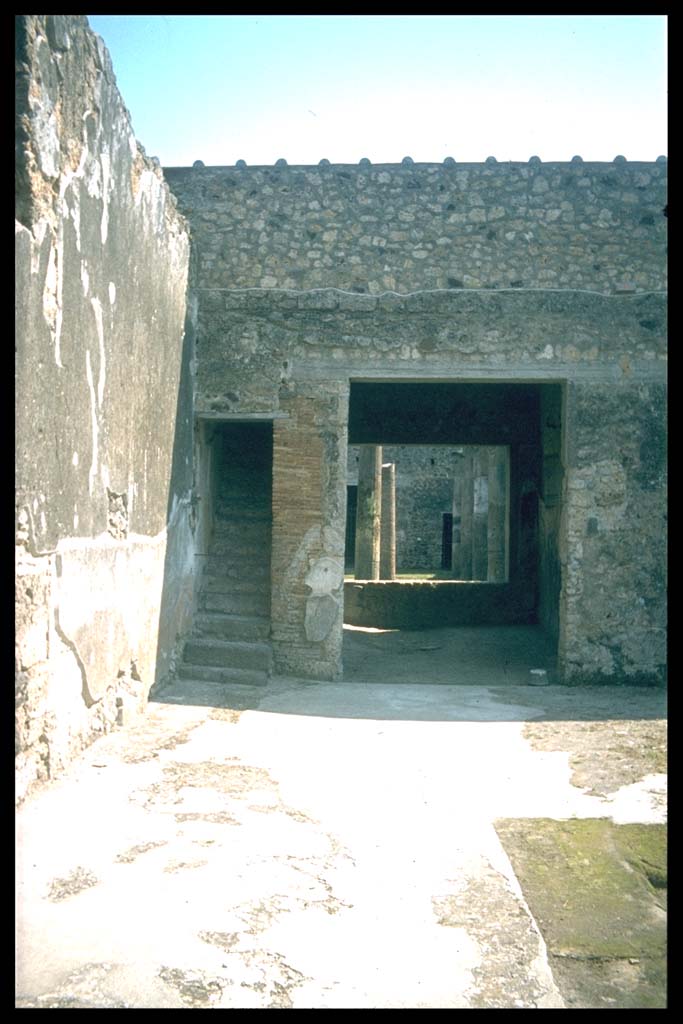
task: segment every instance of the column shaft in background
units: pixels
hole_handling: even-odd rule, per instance
[[[395,580],[396,572],[396,469],[394,462],[381,465],[381,529],[380,552],[380,579]]]
[[[488,582],[505,582],[507,578],[508,484],[508,448],[503,446],[488,447]]]
[[[355,579],[376,580],[380,579],[381,494],[382,486],[382,447],[375,445],[360,445],[359,452],[355,561]]]

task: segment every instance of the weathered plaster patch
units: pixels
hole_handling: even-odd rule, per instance
[[[85,868],[79,866],[72,870],[67,877],[53,879],[49,890],[48,897],[52,902],[57,902],[75,895],[98,884],[99,880],[92,872]]]
[[[92,496],[94,482],[97,476],[98,462],[98,437],[99,427],[97,417],[97,408],[95,391],[90,358],[90,349],[86,350],[86,375],[91,398],[91,419],[92,441],[92,456],[91,465],[89,473],[89,492]]]
[[[43,296],[43,314],[51,334],[54,346],[55,362],[58,367],[62,368],[60,344],[62,313],[62,272],[63,242],[60,236],[50,250],[49,260],[45,280]]]
[[[342,564],[334,559],[324,556],[315,562],[305,578],[305,583],[312,593],[306,598],[305,615],[305,631],[307,639],[314,642],[321,642],[328,636],[338,617],[341,607],[339,592],[343,582],[344,572]]]
[[[80,214],[80,194],[78,190],[72,188],[70,192],[70,204],[64,200],[62,209],[65,218],[70,217],[73,223],[76,240],[76,248],[80,253],[81,247]]]
[[[56,626],[62,640],[76,657],[81,669],[86,703],[99,700],[116,681],[120,665],[121,651],[138,666],[137,673],[145,682],[145,694],[152,683],[155,670],[158,623],[158,599],[149,596],[160,594],[163,585],[165,553],[168,539],[166,530],[153,537],[130,534],[115,541],[108,532],[96,538],[73,538],[60,542],[57,559],[58,570],[55,586]],[[132,591],[129,585],[131,577],[140,582]]]
[[[57,178],[59,174],[59,158],[60,150],[59,127],[52,99],[45,84],[34,79],[32,84],[33,88],[29,96],[32,118],[32,129],[34,137],[34,148],[39,168],[46,177],[53,179]],[[40,49],[49,46],[45,40],[39,38],[37,48],[37,63],[41,64]]]
[[[90,301],[94,312],[100,352],[97,397],[98,408],[101,409],[103,400],[106,375],[106,355],[105,351],[103,322],[101,301],[97,298],[93,297]]]
[[[95,699],[90,692],[88,685],[88,675],[84,664],[75,643],[69,638],[63,630],[60,623],[60,619],[59,606],[54,607],[54,627],[57,636],[64,646],[72,654],[78,668],[81,682],[81,691],[86,707],[90,707],[94,703]]]
[[[102,170],[102,200],[103,204],[101,222],[101,240],[103,245],[106,244],[108,234],[109,212],[110,184],[110,161],[108,153],[102,152],[100,157]]]
[[[113,538],[118,539],[125,539],[128,534],[129,523],[128,506],[128,497],[127,493],[116,493],[107,488],[108,504],[108,531]]]

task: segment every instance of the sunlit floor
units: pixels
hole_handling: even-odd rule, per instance
[[[648,760],[632,775],[623,777],[623,743],[630,740],[628,765],[652,744],[647,722],[663,715],[664,693],[625,687],[583,691],[555,685],[528,685],[543,649],[540,632],[527,628],[376,632],[345,630],[346,677],[336,682],[272,678],[267,686],[239,687],[181,679],[162,692],[140,720],[97,741],[74,763],[67,776],[27,802],[17,814],[17,999],[21,1008],[530,1008],[563,1006],[542,941],[493,824],[500,818],[612,818],[616,821],[665,821],[665,776],[653,773]],[[581,740],[583,781],[574,782],[569,756]],[[527,731],[536,722],[546,727],[537,735]],[[597,779],[602,796],[589,791]]]

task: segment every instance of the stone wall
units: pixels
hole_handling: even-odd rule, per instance
[[[562,571],[560,651],[567,675],[578,681],[592,681],[609,678],[649,681],[664,678],[666,661],[666,423],[662,414],[667,400],[664,381],[640,381],[627,374],[620,382],[574,382],[568,386],[567,475],[563,513],[566,521],[559,539]]]
[[[197,407],[214,416],[286,413],[286,396],[301,387],[311,392],[335,382],[342,389],[355,380],[496,382],[496,386],[576,386],[576,394],[596,395],[591,428],[577,418],[570,401],[561,416],[562,453],[551,450],[553,442],[533,437],[525,450],[522,437],[492,432],[472,409],[469,444],[505,444],[514,439],[521,460],[542,459],[546,441],[561,491],[561,505],[536,511],[542,536],[540,612],[543,625],[558,636],[558,670],[561,678],[662,679],[665,658],[663,602],[641,606],[643,580],[662,578],[662,551],[632,533],[623,549],[615,548],[600,525],[597,545],[606,544],[604,560],[580,556],[588,519],[581,511],[583,483],[575,484],[572,472],[578,458],[600,462],[599,451],[609,449],[626,482],[630,510],[653,510],[638,526],[642,538],[660,530],[665,498],[661,474],[643,490],[643,463],[654,449],[661,460],[664,382],[666,378],[666,300],[664,294],[603,295],[584,291],[508,290],[453,290],[373,296],[340,291],[234,290],[204,286],[200,278],[199,318],[202,354],[198,367]],[[306,528],[295,500],[274,525],[275,533],[286,522],[294,551],[308,529],[329,530],[343,538],[344,520],[325,516],[321,499]],[[297,617],[297,674],[305,674],[305,662],[320,669],[322,664],[303,635],[304,577],[309,567],[300,563],[300,592],[291,590],[293,605],[286,614]],[[611,579],[623,597],[627,627],[610,618],[600,640],[593,639],[596,623],[610,612]],[[519,468],[512,473],[519,487],[510,502],[519,509],[522,530],[526,481],[535,486],[537,470]],[[660,389],[659,434],[652,434],[652,388]],[[409,437],[351,437],[355,443],[407,441]],[[395,419],[412,428],[411,410],[397,405]],[[522,567],[526,555],[513,552],[520,539],[510,536],[511,556]],[[621,430],[632,434],[634,446],[621,444]],[[309,453],[304,434],[298,436],[300,451]],[[414,429],[419,440],[426,440],[420,423]],[[274,588],[281,566],[273,562]],[[634,440],[645,430],[641,448]],[[285,642],[295,644],[293,631]]]
[[[347,165],[166,169],[165,173],[192,225],[203,288],[317,289],[329,287],[372,294],[458,288],[577,288],[609,292],[665,288],[665,165],[657,163],[543,163],[533,160],[527,163]]]
[[[532,159],[528,164],[349,166],[169,169],[166,175],[192,225],[199,267],[199,329],[203,347],[198,369],[198,406],[210,415],[279,414],[288,389],[362,381],[419,382],[439,381],[539,385],[540,430],[514,439],[510,501],[517,514],[510,537],[512,575],[507,593],[524,577],[534,591],[524,590],[549,636],[557,641],[559,677],[566,680],[659,681],[664,677],[664,388],[666,377],[666,162],[543,164]],[[378,415],[382,436],[358,436],[349,423],[352,443],[429,443],[408,401]],[[468,436],[444,436],[445,443],[512,444],[500,423],[492,433],[475,408],[467,412]],[[343,522],[326,518],[319,506],[315,529],[341,530]],[[306,641],[299,624],[297,664],[305,664]],[[303,618],[303,588],[290,614]],[[393,436],[395,422],[410,436]],[[287,530],[297,533],[296,509]],[[653,459],[658,471],[646,475]]]
[[[279,408],[279,389],[293,379],[320,379],[451,380],[566,380],[604,373],[618,380],[625,374],[664,374],[666,363],[666,301],[664,293],[608,296],[584,292],[532,290],[471,290],[424,292],[413,295],[360,295],[334,290],[300,292],[259,290],[248,291],[204,287],[200,274],[198,320],[202,346],[197,368],[197,404],[202,413],[232,415],[270,412]],[[479,443],[497,443],[487,437]]]
[[[345,607],[345,622],[355,626],[389,629],[414,629],[470,625],[528,625],[536,622],[535,610],[529,608],[527,587],[519,584],[501,585],[472,581],[455,583],[427,580],[396,581],[346,581],[344,585]]]
[[[90,31],[84,16],[19,16],[17,20],[16,203],[17,402],[16,407],[17,559],[16,700],[17,795],[20,799],[36,780],[55,776],[86,743],[143,707],[151,688],[171,671],[178,641],[189,625],[193,601],[192,403],[195,305],[188,300],[189,232],[158,167],[137,144],[103,42]]]

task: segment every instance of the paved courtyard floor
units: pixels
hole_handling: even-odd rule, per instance
[[[345,680],[334,683],[275,678],[263,689],[183,681],[166,688],[131,727],[118,729],[87,749],[64,778],[49,784],[19,807],[17,818],[17,1007],[196,1008],[539,1008],[572,1006],[556,983],[546,945],[495,828],[496,820],[608,818],[615,822],[663,823],[666,819],[663,759],[665,704],[663,692],[625,687],[587,690],[537,684],[548,653],[535,629],[479,629],[389,633],[346,630]]]

